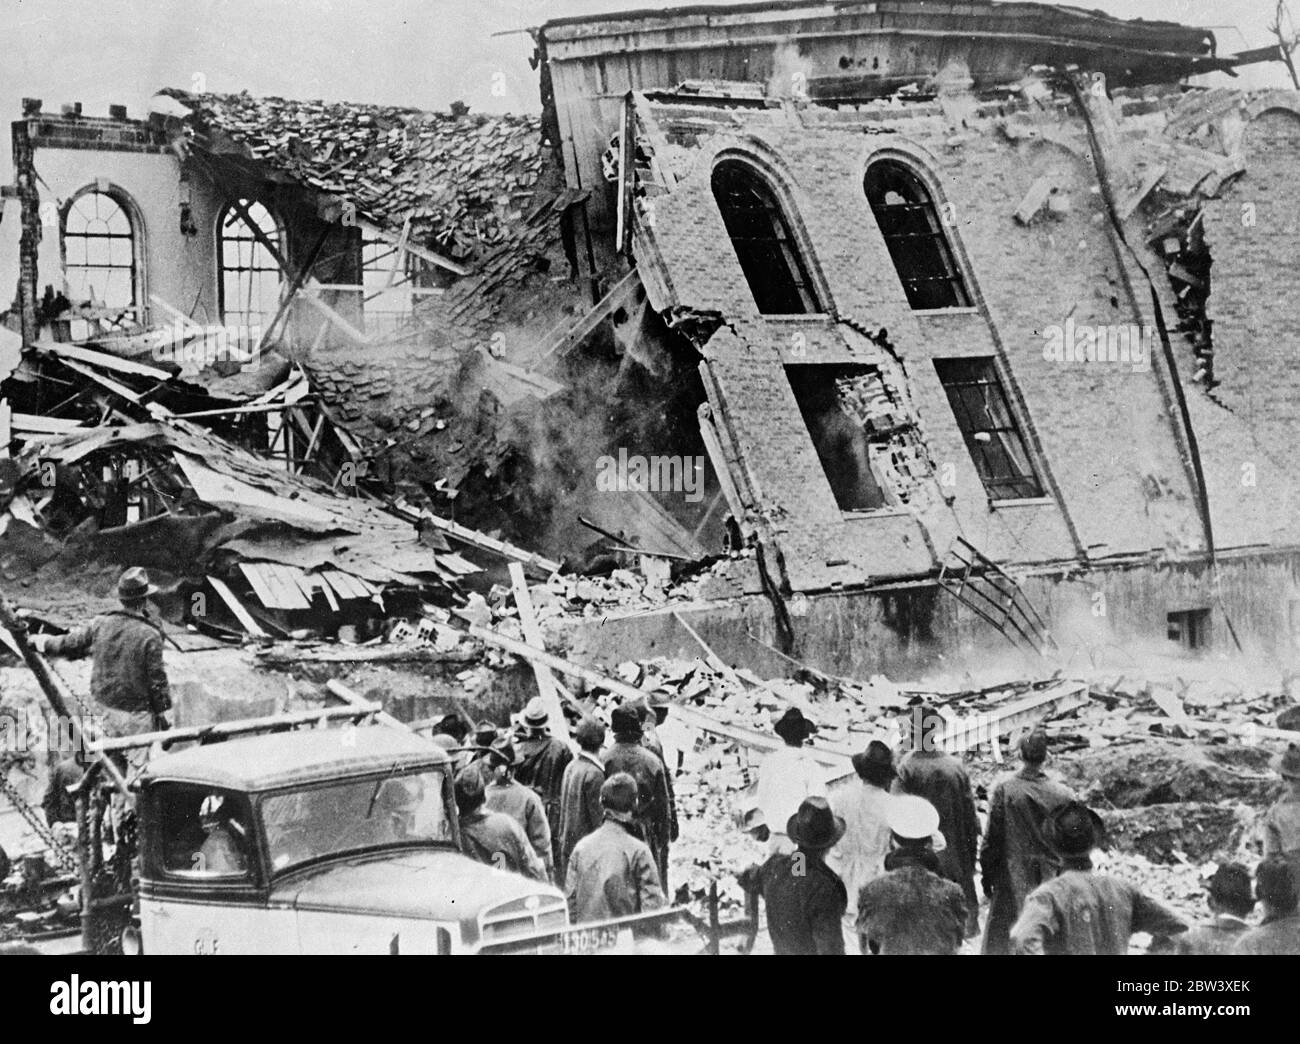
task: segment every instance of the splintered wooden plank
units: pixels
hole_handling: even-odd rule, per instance
[[[477,566],[460,556],[453,553],[440,553],[435,556],[438,564],[443,567],[458,575],[467,575],[481,571]]]
[[[266,633],[248,612],[228,586],[219,578],[209,575],[206,579],[239,622],[246,632],[255,637],[269,637]]]
[[[269,563],[241,563],[240,567],[262,604],[268,608],[289,610],[310,608],[310,603],[298,587],[294,578],[294,571],[288,568]]]

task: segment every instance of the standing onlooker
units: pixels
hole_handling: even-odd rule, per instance
[[[750,868],[742,877],[742,883],[750,890],[761,890],[767,909],[767,924],[775,954],[820,955],[843,955],[845,951],[842,922],[847,900],[844,883],[824,862],[824,854],[841,839],[845,830],[845,821],[834,814],[824,797],[811,797],[804,800],[785,825],[784,833],[795,847],[793,852],[773,852],[762,866]]]
[[[1043,836],[1043,825],[1052,811],[1076,798],[1070,789],[1047,775],[1043,767],[1048,755],[1047,735],[1036,729],[1023,738],[1018,749],[1023,765],[1017,773],[997,782],[991,795],[988,825],[980,853],[983,890],[991,900],[982,949],[983,954],[1010,954],[1009,933],[1029,892],[1058,873],[1060,861]]]
[[[911,726],[911,750],[899,761],[894,788],[896,792],[922,797],[935,807],[939,815],[939,830],[946,842],[944,849],[938,853],[940,870],[943,875],[961,886],[965,899],[967,915],[965,934],[968,938],[978,933],[978,912],[979,902],[974,883],[974,874],[980,829],[971,784],[960,759],[942,750],[941,742],[944,720],[932,706],[923,704],[914,708]]]
[[[627,707],[619,706],[610,714],[615,743],[602,757],[607,779],[618,773],[629,773],[636,782],[638,795],[635,820],[655,858],[661,884],[667,895],[667,878],[669,843],[677,839],[676,820],[669,793],[664,764],[659,757],[641,745],[642,728],[640,713]]]
[[[894,776],[892,753],[886,744],[873,739],[865,751],[852,756],[852,764],[859,778],[859,783],[847,785],[829,797],[834,813],[845,821],[846,829],[844,836],[827,857],[827,862],[844,883],[848,898],[845,920],[847,937],[856,941],[857,898],[862,887],[885,872],[884,863],[891,846],[891,832],[888,817],[892,797],[888,790]]]
[[[1287,860],[1275,856],[1262,861],[1256,871],[1256,895],[1263,908],[1263,920],[1260,926],[1242,934],[1232,952],[1245,955],[1300,955],[1300,915],[1297,911],[1298,890],[1293,870]]]
[[[664,904],[664,895],[650,848],[637,835],[635,812],[638,799],[638,784],[628,773],[616,772],[603,782],[600,795],[604,821],[599,828],[578,842],[570,857],[566,875],[566,890],[571,916],[575,923],[598,921],[660,909]]]
[[[1212,922],[1194,927],[1173,939],[1173,952],[1180,955],[1231,954],[1235,945],[1250,928],[1245,919],[1254,908],[1255,900],[1252,894],[1250,873],[1241,863],[1226,863],[1219,867],[1209,881],[1207,902],[1214,918]]]
[[[461,849],[470,858],[494,867],[538,880],[546,880],[545,869],[519,824],[510,815],[485,809],[485,792],[482,774],[475,769],[465,768],[456,776],[454,789],[458,815]]]
[[[1276,856],[1284,858],[1289,864],[1300,886],[1300,746],[1292,743],[1274,765],[1286,783],[1286,792],[1267,812],[1263,821],[1263,854],[1265,858]]]
[[[885,859],[885,873],[864,885],[858,896],[857,934],[862,955],[950,955],[959,952],[966,926],[966,903],[960,886],[939,874],[939,859],[932,844],[940,823],[938,813],[926,799],[902,794],[892,799],[888,811],[892,849]]]
[[[599,794],[606,777],[599,753],[604,743],[606,732],[604,725],[593,718],[585,718],[573,732],[580,752],[565,768],[561,787],[559,829],[559,862],[557,866],[560,881],[565,879],[569,859],[574,848],[581,839],[596,830],[604,820]]]
[[[542,802],[550,829],[553,849],[552,864],[559,867],[561,787],[564,771],[574,757],[569,745],[562,740],[550,736],[548,728],[549,713],[541,697],[533,697],[524,709],[522,720],[526,735],[517,744],[518,761],[515,771],[515,779],[521,784],[534,790]]]
[[[1077,800],[1056,809],[1048,818],[1043,836],[1061,858],[1062,869],[1058,876],[1038,887],[1027,897],[1024,907],[1010,934],[1013,951],[1019,954],[1127,954],[1130,937],[1135,931],[1152,934],[1154,949],[1166,948],[1165,938],[1187,930],[1182,920],[1123,879],[1093,871],[1091,853],[1105,835],[1103,823],[1095,813]]]
[[[768,754],[759,766],[756,800],[769,834],[770,852],[792,852],[794,845],[784,830],[806,797],[826,797],[826,771],[803,747],[815,728],[797,707],[790,707],[774,725],[774,729],[784,742],[784,746]]]
[[[544,867],[549,879],[554,880],[554,868],[550,829],[541,801],[533,790],[518,783],[513,777],[516,755],[513,745],[507,740],[497,740],[485,762],[488,767],[482,771],[485,780],[486,806],[489,810],[507,814],[520,824]]]

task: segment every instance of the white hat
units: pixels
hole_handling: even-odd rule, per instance
[[[939,814],[930,802],[918,796],[910,795],[899,795],[894,797],[887,812],[887,820],[892,833],[900,838],[910,840],[928,839],[937,832],[939,825]]]

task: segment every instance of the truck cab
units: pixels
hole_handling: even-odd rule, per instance
[[[165,754],[150,761],[140,780],[136,810],[139,834],[138,934],[131,942],[147,953],[185,954],[269,953],[468,953],[499,940],[567,928],[565,899],[558,889],[469,859],[460,852],[450,761],[446,752],[410,732],[377,726],[285,732],[234,739]]]

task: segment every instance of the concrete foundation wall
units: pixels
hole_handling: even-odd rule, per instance
[[[1205,561],[1097,570],[1079,576],[1043,575],[1020,578],[1025,594],[1046,619],[1060,650],[1045,660],[1022,652],[954,597],[930,582],[891,590],[819,594],[792,603],[799,660],[829,673],[864,679],[879,673],[899,682],[928,675],[1005,666],[1010,670],[1048,674],[1058,666],[1082,668],[1104,659],[1123,664],[1151,655],[1179,655],[1181,647],[1167,638],[1167,613],[1185,610],[1210,609],[1209,646],[1186,656],[1237,654],[1230,629],[1235,629],[1245,657],[1287,667],[1300,660],[1292,619],[1300,626],[1300,552],[1220,562],[1222,604],[1215,598],[1212,572]],[[672,615],[675,610],[729,664],[748,667],[764,677],[789,676],[793,665],[758,643],[776,644],[771,604],[759,596],[573,624],[555,636],[576,660],[612,666],[624,660],[657,657],[695,659],[703,653]]]

